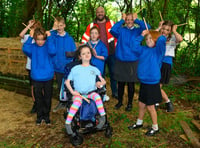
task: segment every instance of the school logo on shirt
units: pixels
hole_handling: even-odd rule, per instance
[[[95,71],[91,70],[90,74],[91,72],[91,75],[95,75]]]

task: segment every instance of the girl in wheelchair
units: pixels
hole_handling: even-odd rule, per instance
[[[103,103],[101,97],[98,93],[94,92],[97,88],[101,88],[102,86],[106,84],[106,82],[101,75],[100,71],[95,67],[89,64],[92,56],[92,49],[87,45],[83,45],[78,48],[77,53],[78,57],[81,61],[81,64],[77,65],[72,68],[66,81],[65,80],[65,84],[72,95],[73,103],[70,108],[66,119],[65,125],[68,135],[72,135],[74,134],[72,130],[71,123],[73,118],[78,110],[82,104],[84,99],[88,98],[94,100],[95,103],[97,107],[97,109],[100,115],[99,122],[97,126],[95,127],[98,129],[102,129],[106,121],[105,112],[103,105]],[[73,81],[73,89],[70,82],[70,81]],[[99,81],[96,82],[96,77],[98,76]]]

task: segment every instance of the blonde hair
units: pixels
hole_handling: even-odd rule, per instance
[[[65,23],[65,19],[61,17],[56,17],[56,20],[60,23],[66,24]]]

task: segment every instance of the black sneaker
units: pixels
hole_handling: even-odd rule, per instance
[[[116,104],[114,108],[118,110],[123,104],[119,102],[119,103]]]
[[[156,130],[155,130],[152,128],[148,130],[145,134],[145,135],[149,136],[153,136],[160,131],[158,130],[160,129]]]
[[[116,94],[112,94],[112,97],[116,99],[118,99],[118,95]]]
[[[143,127],[143,124],[139,125],[135,124],[132,125],[127,128],[130,130],[141,128]]]
[[[61,102],[59,102],[57,106],[53,109],[53,112],[57,112],[58,110],[65,109],[66,108],[66,104]]]
[[[49,118],[45,119],[46,126],[47,125],[51,125],[51,122]]]
[[[166,111],[169,112],[173,112],[174,108],[172,102],[167,102],[169,103],[165,103],[166,107]]]
[[[41,125],[43,120],[42,118],[38,118],[36,121],[36,125]]]
[[[132,109],[132,105],[130,104],[129,103],[125,109],[125,111],[131,111]]]

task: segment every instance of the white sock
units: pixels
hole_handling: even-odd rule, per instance
[[[158,124],[152,124],[152,128],[155,130],[158,130]]]
[[[136,125],[142,125],[143,124],[143,120],[137,119]]]

